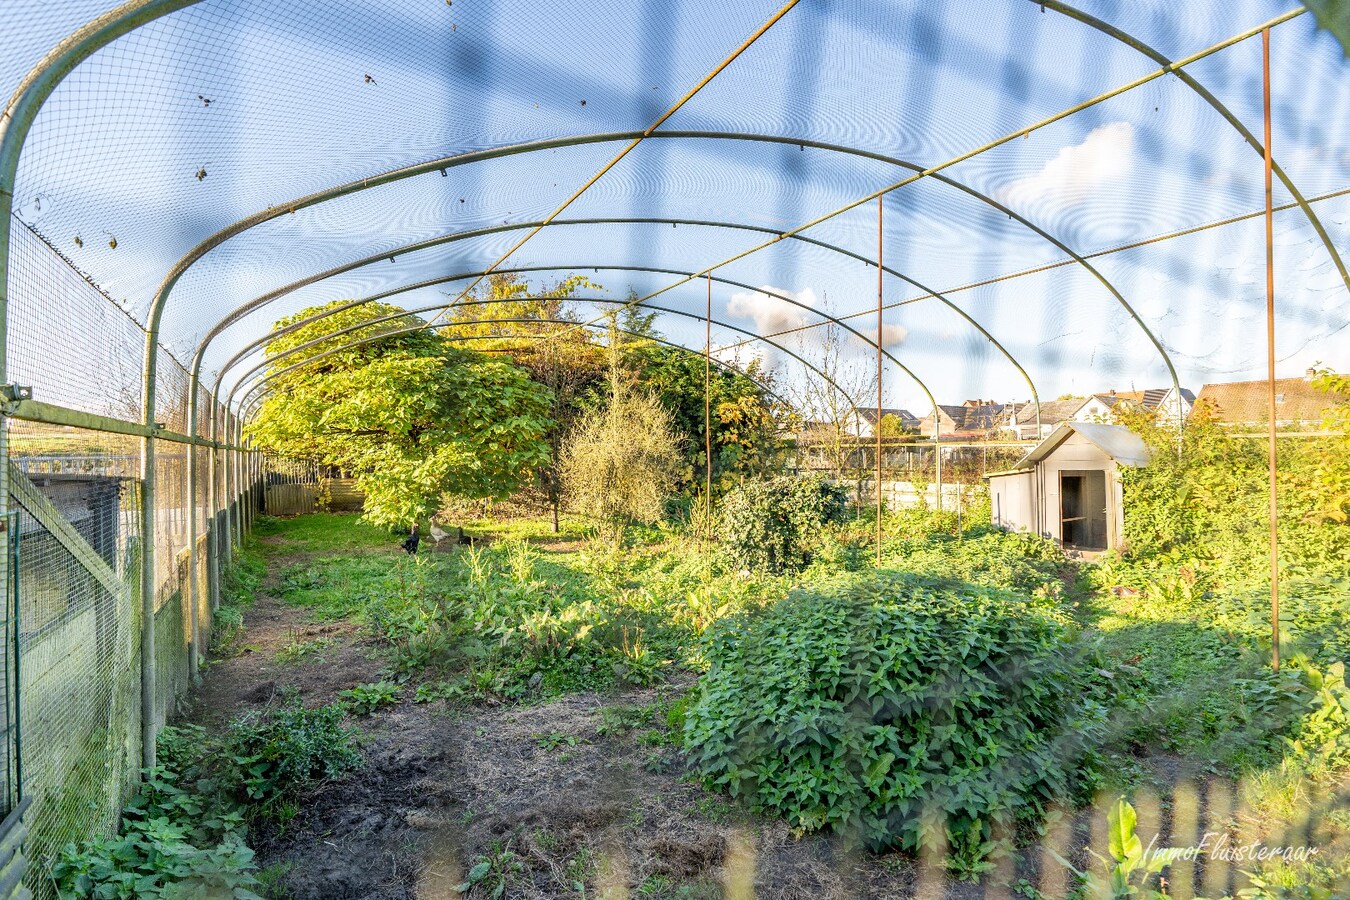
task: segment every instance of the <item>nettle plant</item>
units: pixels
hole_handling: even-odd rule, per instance
[[[735,565],[771,573],[796,572],[808,565],[820,545],[823,528],[843,521],[846,510],[847,495],[844,489],[820,477],[779,476],[748,479],[728,493],[719,504],[720,537],[724,540],[727,553]]]
[[[949,850],[948,865],[964,875],[978,874],[999,839],[1009,837],[1018,823],[1039,820],[1051,803],[1072,793],[1085,749],[1100,732],[1105,709],[1100,685],[1087,684],[1067,627],[1049,603],[969,584],[889,572],[794,593],[765,613],[732,618],[711,630],[706,654],[711,665],[688,712],[685,739],[706,785],[745,799],[754,810],[780,814],[801,831],[833,828],[873,848]]]

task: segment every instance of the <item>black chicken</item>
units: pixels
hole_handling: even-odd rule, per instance
[[[418,524],[414,523],[409,537],[402,543],[402,547],[408,555],[413,555],[417,553],[420,541],[419,530]]]

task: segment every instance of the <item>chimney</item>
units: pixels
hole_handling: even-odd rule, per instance
[[[1306,371],[1304,380],[1307,382],[1311,382],[1316,376],[1317,369],[1310,367]]]

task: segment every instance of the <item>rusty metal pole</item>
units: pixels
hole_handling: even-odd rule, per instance
[[[882,488],[882,436],[883,392],[882,370],[883,366],[883,280],[884,276],[883,261],[883,197],[878,195],[877,202],[877,331],[876,340],[877,396],[876,418],[874,430],[876,442],[876,483],[875,490],[876,512],[876,564],[880,568],[882,556],[882,505],[883,501]]]
[[[1273,224],[1272,141],[1270,78],[1270,29],[1262,30],[1264,131],[1264,169],[1266,248],[1266,299],[1268,378],[1268,455],[1269,480],[1270,584],[1272,644],[1272,668],[1278,672],[1280,664],[1277,512],[1277,475],[1275,347]]]
[[[711,337],[711,293],[712,287],[711,271],[707,278],[707,308],[705,322],[705,481],[705,517],[704,527],[705,535],[708,539],[712,538],[711,520],[712,506],[711,483],[711,410],[710,401]]]

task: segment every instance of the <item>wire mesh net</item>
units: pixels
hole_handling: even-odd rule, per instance
[[[1340,251],[1350,244],[1350,155],[1342,144],[1350,108],[1341,49],[1289,3],[1253,0],[1230,4],[1094,3],[1081,12],[1060,2],[926,4],[861,0],[799,4],[734,54],[781,5],[776,2],[538,4],[380,0],[361,4],[204,0],[151,20],[93,53],[58,84],[26,139],[14,187],[6,285],[7,379],[63,412],[62,425],[11,421],[8,452],[17,465],[19,641],[32,763],[28,772],[47,857],[89,808],[88,825],[106,829],[136,762],[137,552],[151,547],[158,711],[168,711],[188,684],[190,640],[210,622],[215,572],[233,551],[250,487],[268,512],[300,512],[352,498],[350,482],[310,464],[271,459],[264,477],[237,451],[187,446],[180,433],[233,442],[267,387],[262,347],[274,320],[331,301],[389,302],[433,321],[490,270],[514,273],[536,289],[574,272],[595,281],[570,305],[578,327],[601,335],[609,315],[636,298],[668,342],[761,373],[808,421],[884,407],[930,443],[882,447],[888,503],[946,502],[984,474],[1011,466],[1038,440],[1085,403],[1168,392],[1179,405],[1206,383],[1253,381],[1267,374],[1259,26],[1283,16],[1272,28],[1277,370],[1287,379],[1350,360],[1350,307]],[[9,93],[52,45],[113,5],[107,0],[8,0],[1,12],[0,92]],[[872,495],[876,449],[855,432],[852,444],[831,450],[804,440],[795,465],[847,471],[859,503]],[[141,430],[147,421],[175,434],[156,441],[150,536],[139,530]],[[156,327],[154,410],[144,410],[145,345]],[[74,723],[70,741],[43,744],[56,721]],[[50,650],[67,631],[79,652],[60,660]],[[1171,61],[1196,55],[1177,73],[1156,77]]]
[[[17,429],[12,442],[11,509],[17,512],[17,577],[20,685],[17,693],[22,725],[20,749],[26,793],[32,798],[28,855],[36,866],[30,882],[41,885],[48,866],[66,843],[111,831],[135,781],[140,762],[139,556],[140,552],[139,485],[127,458],[98,448],[106,434],[30,428]]]

